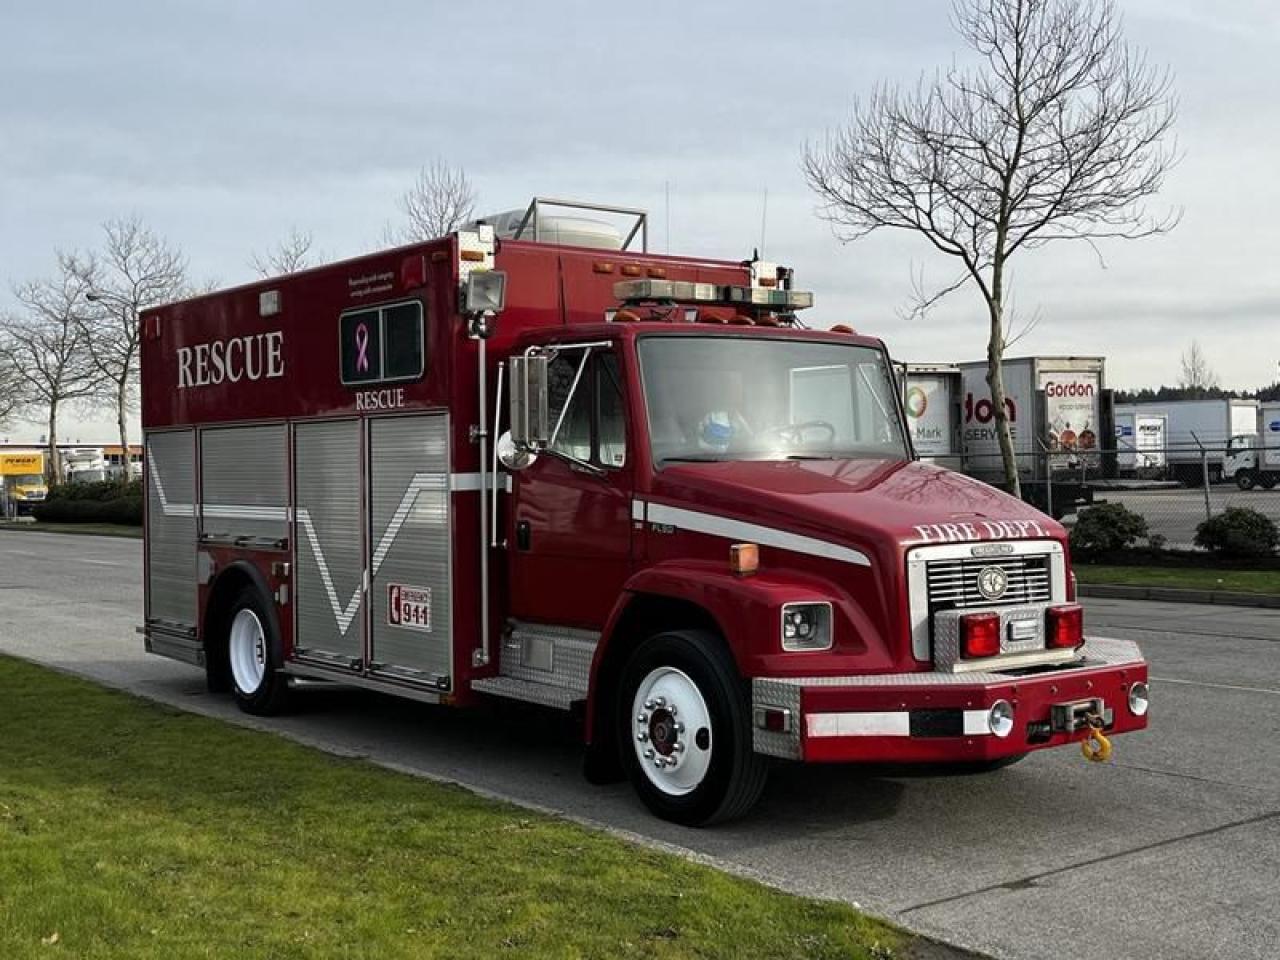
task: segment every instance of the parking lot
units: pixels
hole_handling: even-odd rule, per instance
[[[1166,546],[1178,549],[1192,549],[1196,528],[1210,512],[1215,515],[1230,507],[1247,507],[1263,513],[1280,525],[1280,488],[1268,491],[1257,488],[1250,491],[1241,491],[1233,484],[1216,484],[1211,487],[1207,510],[1204,490],[1179,487],[1138,490],[1098,490],[1096,500],[1118,503],[1146,518],[1151,533],[1166,537]]]
[[[16,654],[186,709],[277,732],[319,747],[470,787],[680,850],[788,890],[849,901],[917,930],[1004,959],[1063,954],[1123,958],[1274,957],[1280,924],[1275,908],[1275,867],[1280,855],[1280,613],[1100,600],[1089,604],[1090,630],[1139,639],[1153,665],[1152,729],[1117,740],[1112,764],[1088,765],[1073,748],[1039,754],[995,775],[948,777],[841,767],[776,769],[763,801],[750,818],[718,829],[691,831],[651,819],[626,785],[592,788],[579,775],[580,753],[568,724],[552,714],[506,708],[458,712],[338,689],[312,691],[292,716],[264,722],[241,716],[227,698],[209,696],[197,669],[145,655],[134,629],[141,620],[141,542],[131,540],[0,531],[0,652]],[[1280,506],[1280,493],[1227,494],[1223,495]],[[1175,502],[1194,493],[1160,493]]]

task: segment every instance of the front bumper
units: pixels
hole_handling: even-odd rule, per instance
[[[768,755],[810,762],[982,762],[1079,741],[1087,736],[1085,729],[1065,729],[1054,721],[1054,706],[1097,701],[1106,714],[1108,735],[1146,728],[1148,717],[1131,712],[1128,693],[1134,682],[1147,682],[1148,668],[1136,644],[1122,639],[1089,638],[1075,663],[1037,672],[914,673],[844,677],[754,678],[752,682],[755,751]],[[1007,737],[993,735],[986,720],[991,706],[1001,699],[1013,706],[1013,728]],[[785,718],[784,729],[765,729],[766,716],[776,720],[781,710]]]

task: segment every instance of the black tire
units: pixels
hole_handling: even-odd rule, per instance
[[[747,688],[719,637],[706,631],[688,630],[660,633],[645,641],[632,655],[622,673],[617,702],[616,725],[619,755],[628,776],[644,804],[659,818],[689,826],[704,826],[742,816],[754,805],[764,787],[768,769],[766,759],[753,751]],[[708,766],[700,781],[687,792],[677,796],[658,788],[641,766],[642,758],[637,755],[633,700],[645,679],[662,667],[679,671],[696,687],[711,721],[707,736],[698,731],[688,732],[686,750],[705,750],[710,753]]]
[[[228,669],[233,697],[240,709],[249,714],[259,716],[277,715],[285,710],[289,692],[288,678],[281,672],[282,650],[278,625],[273,607],[256,587],[247,584],[236,594],[226,612],[224,639],[230,663]],[[261,627],[263,636],[260,655],[263,659],[261,678],[254,689],[244,689],[235,669],[235,652],[231,649],[232,633],[241,611],[251,611]]]
[[[1280,479],[1276,474],[1265,474],[1260,479],[1261,486],[1266,490],[1271,490],[1275,488]]]
[[[1251,490],[1255,485],[1257,479],[1252,471],[1242,468],[1236,472],[1235,477],[1236,484],[1240,490],[1245,491]]]

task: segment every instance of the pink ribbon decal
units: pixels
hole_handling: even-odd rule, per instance
[[[369,368],[369,362],[367,354],[367,350],[369,339],[369,332],[365,323],[361,322],[357,326],[355,332],[355,340],[357,349],[356,368],[358,372],[367,372]]]

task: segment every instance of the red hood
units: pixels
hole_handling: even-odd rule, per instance
[[[1038,510],[981,481],[923,462],[878,460],[794,461],[735,461],[669,465],[655,479],[654,492],[712,512],[827,539],[884,549],[888,540],[898,545],[1044,537],[1066,540],[1063,528]]]

